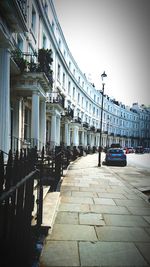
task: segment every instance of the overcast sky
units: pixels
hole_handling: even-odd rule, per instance
[[[99,90],[101,87],[101,75],[104,69],[108,76],[105,88],[105,93],[126,105],[132,105],[133,102],[137,102],[140,104],[150,104],[150,0],[53,0],[57,15],[68,46],[74,58],[82,72],[87,74],[91,73],[92,81]]]

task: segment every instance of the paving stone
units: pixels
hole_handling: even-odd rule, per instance
[[[144,220],[145,219],[139,216],[129,215],[118,215],[104,214],[104,219],[106,223],[106,225],[121,226],[125,226],[142,227],[147,227],[150,225]]]
[[[127,200],[119,199],[115,199],[116,204],[120,206],[132,207],[134,206],[143,208],[145,207],[149,208],[148,207],[150,208],[150,204],[143,200],[137,200],[139,199],[135,200]]]
[[[61,185],[61,192],[64,191],[73,191],[71,190],[75,191],[79,191],[79,187],[70,186],[66,186],[65,184],[65,186]]]
[[[137,241],[150,242],[150,236],[144,230],[144,229],[136,227],[123,227],[105,226],[103,227],[97,227],[95,228],[98,236],[98,239],[101,241],[129,241],[127,242],[133,241],[131,242]]]
[[[88,204],[84,204],[72,203],[61,203],[59,206],[59,211],[65,211],[80,212],[89,212],[90,210],[90,208]]]
[[[84,198],[86,197],[63,197],[62,195],[61,202],[62,203],[66,203],[64,202],[71,203],[76,203],[89,204],[93,204],[93,199],[88,197]]]
[[[139,196],[136,194],[128,193],[124,193],[124,195],[125,195],[127,199],[132,200],[136,200],[137,199],[141,200],[140,196]]]
[[[59,212],[58,211],[57,216],[55,220],[55,223],[58,224],[79,224],[79,217],[77,212]]]
[[[60,196],[71,196],[71,191],[61,191],[60,194]]]
[[[53,228],[53,230],[51,234],[47,237],[47,239],[56,240],[71,240],[78,241],[76,240],[89,241],[97,241],[97,238],[95,230],[93,226],[85,225],[79,225],[61,224],[55,224]]]
[[[150,266],[150,243],[136,243],[136,245],[139,250],[146,260],[148,261],[148,262]]]
[[[102,214],[90,213],[79,213],[79,222],[80,224],[89,225],[105,225],[105,224]]]
[[[95,187],[95,188],[91,186],[91,187],[88,188],[88,189],[84,187],[81,187],[79,191],[84,192],[86,191],[91,192],[99,192],[97,193],[103,192],[101,193],[106,192],[107,186],[99,187]]]
[[[90,211],[97,213],[102,213],[117,214],[129,214],[129,212],[127,208],[125,207],[121,207],[110,205],[102,205],[98,204],[92,205],[90,203]]]
[[[139,207],[128,207],[128,210],[134,215],[150,215],[150,206],[149,208],[141,207],[143,208]]]
[[[113,193],[98,193],[98,196],[102,198],[106,198],[119,199],[126,199],[126,198],[123,194]]]
[[[143,216],[143,217],[150,225],[150,216]]]
[[[75,191],[77,192],[73,191],[72,191],[71,195],[74,197],[97,197],[97,193],[95,192],[87,192],[89,191],[85,192],[79,192]]]
[[[79,262],[78,247],[77,242],[73,241],[50,241],[48,240],[45,245],[40,258],[40,266],[38,267],[60,266],[60,267],[64,266],[68,267],[72,266],[78,266],[80,265]]]
[[[80,254],[81,266],[88,266],[92,267],[101,266],[107,266],[105,267],[111,266],[117,267],[125,266],[123,267],[139,266],[143,267],[148,265],[134,244],[126,242],[127,243],[119,242],[79,242],[79,250]]]
[[[103,198],[94,198],[94,203],[96,204],[109,205],[115,205],[116,206],[115,202],[111,199]]]
[[[150,235],[150,227],[146,228],[145,227],[145,231]]]

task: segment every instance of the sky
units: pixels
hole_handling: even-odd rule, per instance
[[[91,82],[94,83],[97,89],[101,89],[102,87],[101,74],[105,71],[107,75],[107,80],[105,86],[105,93],[109,96],[121,102],[126,105],[132,106],[132,103],[137,102],[140,104],[150,105],[150,0],[53,0],[58,19],[60,24],[69,49],[73,56],[81,71],[88,76],[90,73]]]

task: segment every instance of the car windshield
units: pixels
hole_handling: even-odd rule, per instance
[[[108,152],[112,154],[123,154],[124,153],[123,150],[119,149],[110,149]]]

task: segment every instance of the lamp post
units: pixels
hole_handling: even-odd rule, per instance
[[[107,76],[105,72],[105,71],[101,74],[102,82],[102,95],[101,110],[100,125],[100,129],[99,144],[99,152],[98,156],[99,154],[98,159],[98,167],[101,167],[101,160],[102,144],[102,126],[103,110],[103,106],[104,92],[104,88],[105,84],[104,81]]]

